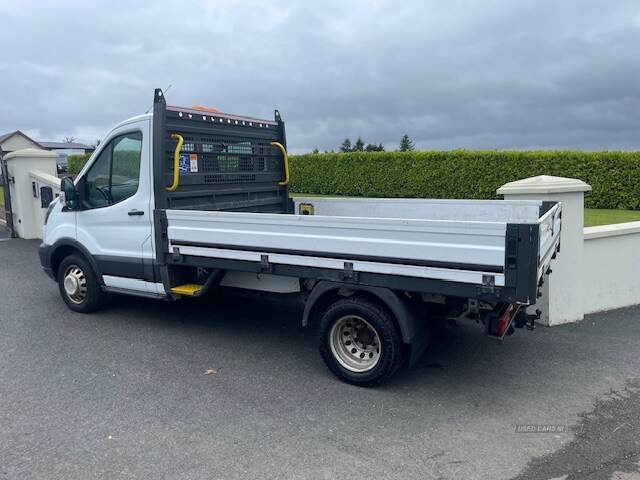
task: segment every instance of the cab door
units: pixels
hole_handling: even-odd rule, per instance
[[[154,258],[152,227],[150,164],[150,121],[146,119],[120,126],[111,133],[77,183],[80,199],[80,209],[77,213],[77,240],[86,247],[95,259],[106,286],[120,289],[146,291],[150,290],[149,282],[154,282],[152,265]]]

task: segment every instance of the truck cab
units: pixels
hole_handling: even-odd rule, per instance
[[[150,158],[152,149],[151,140],[152,114],[147,114],[132,118],[120,124],[110,132],[78,175],[73,188],[68,178],[62,188],[68,195],[71,188],[77,190],[70,205],[61,201],[52,203],[44,229],[45,246],[41,249],[41,257],[50,263],[46,269],[57,270],[63,251],[80,250],[100,273],[102,286],[144,293],[157,293],[161,290],[153,275],[155,252],[153,241],[153,212],[154,206],[152,169]]]

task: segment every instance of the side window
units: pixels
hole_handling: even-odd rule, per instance
[[[113,138],[105,147],[87,173],[84,200],[85,205],[89,208],[98,208],[118,203],[134,195],[137,191],[139,183],[139,177],[142,143],[142,135],[138,131]]]
[[[137,191],[139,183],[139,177],[142,142],[142,135],[139,133],[132,133],[114,139],[112,158],[111,189],[111,197],[114,204],[122,201],[134,195]]]
[[[85,202],[87,207],[92,208],[98,208],[106,206],[110,204],[109,182],[109,174],[111,162],[111,148],[108,144],[90,168],[86,175],[85,186]]]

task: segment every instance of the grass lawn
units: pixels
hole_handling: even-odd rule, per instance
[[[4,193],[3,188],[4,187],[0,186],[0,205],[4,205]]]
[[[640,211],[607,209],[585,209],[584,221],[585,227],[603,225],[620,223],[636,221],[640,221]]]

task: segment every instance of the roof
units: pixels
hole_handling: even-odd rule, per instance
[[[19,130],[15,130],[17,131],[10,132],[2,135],[0,135],[0,143],[5,141],[14,136],[19,135],[24,137],[38,146],[44,148],[41,143],[34,140]]]
[[[91,146],[85,144],[74,142],[38,142],[42,147],[48,149],[75,149],[94,150],[95,148]]]

